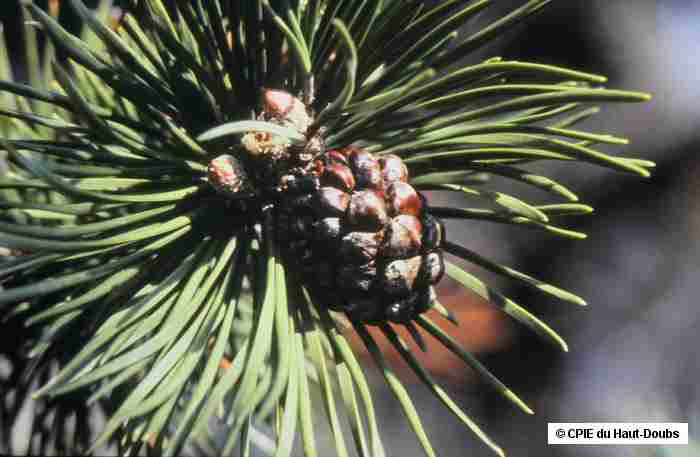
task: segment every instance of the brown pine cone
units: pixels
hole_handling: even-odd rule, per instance
[[[315,290],[320,302],[334,310],[345,311],[351,319],[367,323],[380,323],[388,320],[404,324],[430,308],[434,298],[432,287],[442,278],[445,269],[441,247],[445,234],[443,224],[429,213],[424,197],[409,183],[408,169],[399,156],[391,154],[378,158],[361,148],[349,147],[342,150],[329,150],[317,156],[306,170],[287,176],[281,199],[281,220],[288,219],[289,235],[283,239],[297,240],[286,244],[286,252],[289,258],[299,263],[308,285]],[[302,183],[312,183],[313,189],[303,188]],[[303,264],[312,264],[314,268],[306,268]]]

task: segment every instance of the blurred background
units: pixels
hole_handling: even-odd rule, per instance
[[[700,38],[700,2],[691,0],[559,0],[475,57],[494,56],[562,65],[609,76],[609,86],[651,92],[655,97],[649,104],[608,107],[588,124],[592,129],[633,139],[624,154],[654,160],[658,166],[652,179],[642,180],[587,166],[548,165],[547,174],[566,183],[597,211],[592,216],[572,218],[568,227],[589,233],[588,241],[564,241],[530,231],[483,222],[448,224],[448,232],[470,249],[583,296],[590,305],[584,309],[546,299],[475,269],[476,273],[553,326],[569,343],[570,353],[562,354],[504,316],[500,312],[445,280],[440,289],[441,300],[458,314],[461,325],[450,331],[535,410],[535,416],[525,416],[476,379],[476,375],[443,349],[432,351],[424,359],[455,399],[510,456],[640,456],[700,456],[700,404],[700,358],[696,352],[700,331],[700,309],[694,300],[700,293],[700,201],[700,160],[696,153],[700,140],[700,70],[694,50]],[[546,422],[598,422],[689,422],[690,446],[547,446]],[[491,455],[406,369],[401,371],[440,456]],[[389,455],[422,456],[406,420],[374,367],[369,367]],[[21,41],[15,0],[2,0],[0,16],[13,46]],[[477,20],[482,21],[522,1],[502,0]],[[16,71],[21,73],[23,62],[18,54]]]

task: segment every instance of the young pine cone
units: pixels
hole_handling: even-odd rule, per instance
[[[368,323],[378,323],[388,320],[404,324],[430,308],[434,295],[432,288],[441,278],[445,270],[441,245],[444,236],[444,225],[426,211],[423,198],[408,182],[408,171],[401,158],[395,155],[386,155],[379,158],[364,150],[354,147],[341,150],[329,150],[317,156],[309,170],[285,177],[279,224],[281,242],[288,256],[298,264],[307,281],[323,303],[335,310],[348,312],[349,318]]]

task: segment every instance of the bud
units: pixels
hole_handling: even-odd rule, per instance
[[[208,181],[217,192],[229,196],[233,196],[242,192],[250,190],[250,183],[241,162],[232,155],[225,154],[217,157],[210,162],[208,166]]]
[[[267,114],[276,117],[282,118],[288,115],[293,110],[296,99],[289,93],[285,91],[270,89],[263,91],[263,108]]]
[[[263,112],[264,116],[270,119],[275,119],[283,124],[287,124],[301,132],[305,133],[312,121],[306,110],[306,107],[302,101],[291,94],[285,91],[274,89],[265,89],[262,94]]]

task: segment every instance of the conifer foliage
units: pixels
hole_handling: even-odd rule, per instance
[[[476,371],[486,383],[527,414],[532,410],[442,328],[457,322],[431,288],[444,273],[566,352],[566,343],[551,327],[459,266],[458,258],[569,303],[584,305],[584,300],[452,242],[439,220],[484,220],[545,231],[554,236],[581,239],[586,235],[557,225],[559,216],[591,213],[565,185],[529,170],[530,163],[562,160],[573,166],[586,162],[646,178],[653,163],[603,152],[628,140],[606,133],[593,133],[574,126],[597,112],[597,103],[647,101],[647,94],[603,88],[603,76],[548,65],[495,58],[475,62],[471,54],[547,5],[550,0],[531,0],[489,23],[472,22],[493,0],[332,0],[132,0],[120,19],[110,18],[111,4],[104,0],[94,12],[80,0],[50,1],[48,11],[24,0],[28,82],[14,79],[4,42],[0,36],[0,149],[6,153],[7,169],[0,179],[0,244],[11,253],[0,264],[0,306],[4,326],[23,325],[21,346],[5,349],[22,372],[11,377],[20,398],[38,381],[34,397],[85,418],[91,405],[103,405],[109,420],[92,442],[92,450],[111,440],[125,456],[146,448],[150,452],[179,456],[184,446],[207,439],[212,417],[220,417],[230,429],[222,452],[246,454],[262,428],[273,442],[275,456],[318,455],[314,411],[323,410],[338,455],[384,456],[385,452],[368,381],[345,335],[357,331],[404,412],[426,456],[435,454],[412,400],[377,344],[377,334],[390,343],[446,409],[498,455],[503,451],[453,401],[413,355],[425,337],[434,338]],[[530,202],[497,190],[491,176],[541,190],[542,202]],[[441,191],[468,196],[477,207],[432,206],[424,191]],[[329,267],[351,272],[335,295],[324,293],[323,282]],[[71,7],[85,26],[74,36],[58,22],[58,8]],[[404,341],[395,328],[405,326],[416,344]],[[83,436],[70,449],[86,453]],[[3,404],[3,431],[11,417]],[[37,35],[47,37],[42,50],[37,44]]]

